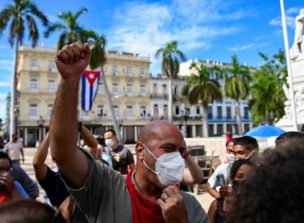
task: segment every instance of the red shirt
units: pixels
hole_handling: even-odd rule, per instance
[[[165,221],[162,215],[161,209],[160,207],[157,203],[147,199],[136,189],[132,181],[132,173],[128,173],[126,180],[127,185],[130,196],[132,208],[132,214],[133,222],[136,223],[165,223]]]

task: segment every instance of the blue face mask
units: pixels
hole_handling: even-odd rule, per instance
[[[107,139],[105,140],[105,144],[107,147],[111,147],[114,143],[112,139]]]

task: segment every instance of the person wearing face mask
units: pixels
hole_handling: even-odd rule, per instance
[[[253,173],[255,167],[254,162],[250,159],[237,159],[233,164],[230,171],[230,185],[227,189],[220,191],[220,198],[215,199],[211,204],[208,211],[208,217],[211,223],[226,223],[231,222],[231,218],[233,214],[234,197],[233,194],[238,192],[238,188],[242,183],[245,180]]]
[[[134,160],[132,152],[127,148],[122,145],[119,145],[116,133],[113,129],[109,129],[104,132],[105,145],[110,151],[110,152],[112,159],[112,163],[113,169],[118,171],[122,174],[127,174],[128,170],[133,171],[135,167],[134,162]]]
[[[206,188],[210,195],[214,197],[215,198],[219,198],[220,196],[218,190],[223,184],[228,184],[229,179],[229,175],[230,169],[232,165],[235,160],[234,150],[233,148],[234,142],[234,138],[226,143],[225,158],[225,162],[218,166],[208,180],[208,182],[206,186]]]
[[[136,157],[136,163],[135,170],[128,173],[127,178],[98,160],[95,160],[84,151],[77,147],[77,132],[73,127],[77,128],[77,107],[79,82],[82,71],[87,67],[90,60],[91,51],[88,44],[82,45],[78,43],[67,45],[57,53],[56,65],[61,76],[56,98],[50,131],[50,139],[52,156],[59,168],[68,189],[85,215],[89,222],[126,223],[130,222],[139,223],[205,223],[209,222],[206,214],[194,196],[180,191],[176,184],[180,183],[184,168],[184,162],[179,151],[186,146],[182,133],[176,126],[164,120],[154,121],[143,127],[138,136],[138,140],[135,147]]]

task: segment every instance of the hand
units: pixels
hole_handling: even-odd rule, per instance
[[[91,51],[88,44],[87,43],[83,45],[77,42],[69,45],[64,46],[57,54],[56,61],[56,65],[63,79],[76,79],[78,82],[81,75],[81,74],[88,65],[90,60],[91,55]]]
[[[8,192],[12,193],[12,191],[16,190],[16,189],[12,176],[8,173],[6,174],[2,174],[0,177],[0,181],[5,187]]]
[[[232,189],[227,185],[222,185],[222,186],[219,191],[220,197],[223,198],[224,198],[230,195],[232,191]]]
[[[168,186],[168,187],[164,189],[162,195],[160,196],[162,197],[157,200],[157,203],[160,207],[162,211],[162,214],[166,223],[186,223],[188,222],[187,213],[184,205],[184,201],[180,191],[179,190],[176,186]]]

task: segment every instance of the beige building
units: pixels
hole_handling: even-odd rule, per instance
[[[18,71],[17,80],[18,100],[17,105],[19,114],[17,114],[18,120],[17,124],[19,137],[22,138],[25,146],[33,146],[43,138],[48,129],[56,92],[60,78],[54,60],[56,53],[56,49],[43,47],[37,48],[26,47],[24,46],[20,48],[18,55]],[[133,142],[137,140],[136,137],[139,129],[149,121],[150,113],[150,91],[149,86],[150,74],[149,70],[150,62],[148,57],[142,57],[137,54],[133,54],[124,52],[109,51],[107,54],[107,63],[105,66],[105,74],[108,87],[112,95],[113,106],[116,117],[119,122],[121,134],[126,142]],[[89,112],[80,112],[79,119],[96,134],[102,134],[105,129],[112,128],[112,121],[107,101],[104,90],[104,85],[100,78],[99,87],[92,110]]]

